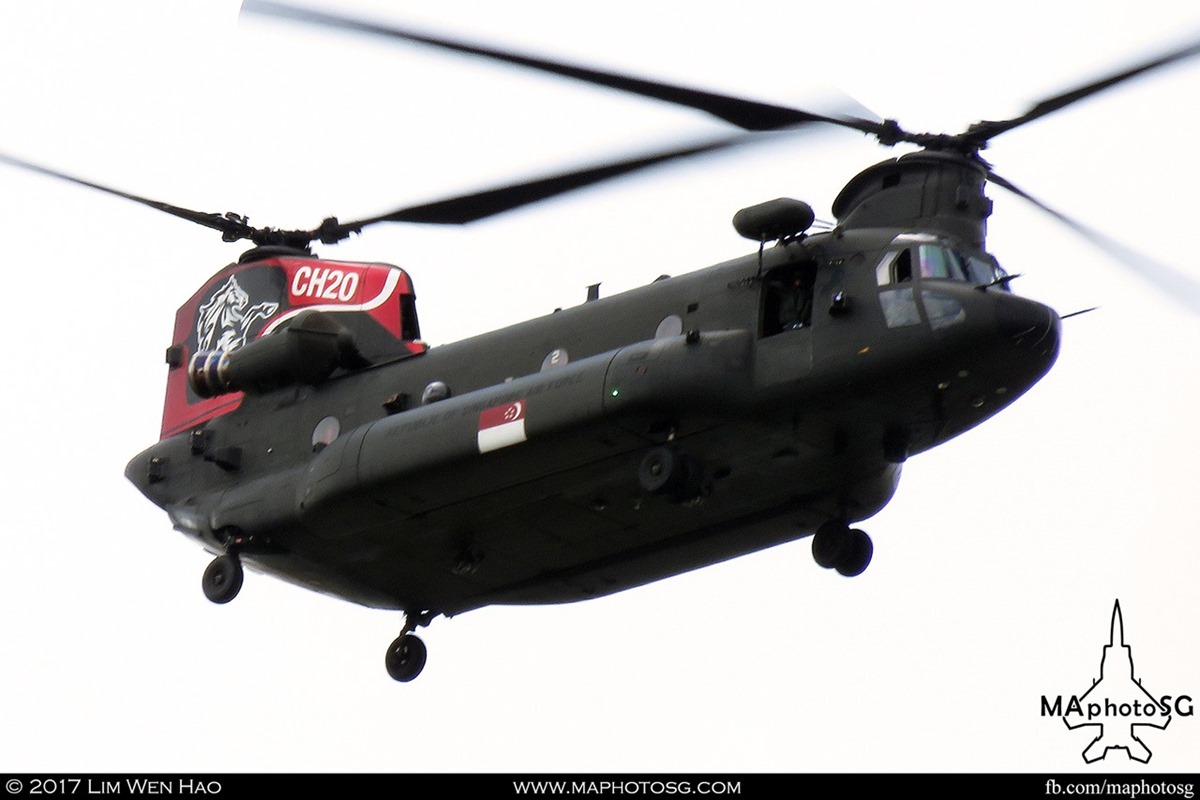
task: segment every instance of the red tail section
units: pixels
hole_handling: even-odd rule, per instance
[[[239,392],[204,399],[191,390],[186,369],[193,354],[200,351],[230,351],[272,332],[302,312],[312,310],[337,313],[339,322],[353,334],[359,351],[370,361],[387,360],[423,352],[426,346],[420,342],[412,285],[405,271],[392,265],[325,261],[312,256],[280,255],[232,264],[216,274],[178,310],[172,344],[168,352],[169,371],[160,437],[170,437],[237,408],[243,397]]]

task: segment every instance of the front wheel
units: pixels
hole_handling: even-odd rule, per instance
[[[837,571],[845,577],[854,577],[864,572],[870,563],[873,555],[873,543],[869,535],[858,529],[851,529],[847,538],[846,545],[835,566]]]
[[[202,580],[202,588],[207,599],[214,603],[221,604],[227,603],[236,597],[242,587],[244,574],[242,566],[239,559],[231,555],[223,555],[214,559],[205,570]]]
[[[667,494],[676,490],[682,482],[684,470],[680,456],[671,448],[659,446],[652,449],[644,456],[638,471],[639,484],[644,491],[653,494]]]

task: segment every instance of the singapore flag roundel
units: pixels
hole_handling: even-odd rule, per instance
[[[478,447],[480,454],[526,441],[525,421],[526,401],[523,399],[486,409],[480,413],[478,428]]]

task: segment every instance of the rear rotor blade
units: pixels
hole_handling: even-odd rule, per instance
[[[1070,228],[1106,253],[1120,264],[1132,270],[1141,278],[1166,294],[1189,311],[1200,314],[1200,282],[1175,268],[1152,258],[1102,232],[1072,218],[1029,194],[1006,179],[989,170],[988,180],[1024,199]]]
[[[89,181],[1,153],[0,162],[93,189],[129,200],[222,232],[224,241],[234,241],[254,238],[256,230],[245,223],[244,219],[235,215],[200,212],[153,200]]]
[[[893,135],[894,127],[849,115],[829,116],[792,108],[580,66],[469,43],[429,34],[286,5],[266,0],[245,0],[241,11],[283,18],[305,23],[427,45],[460,53],[487,58],[699,110],[750,131],[767,131],[815,123],[836,125],[879,136]]]
[[[0,162],[124,198],[219,231],[226,241],[248,239],[259,245],[283,245],[304,249],[314,240],[331,245],[361,231],[363,227],[379,222],[398,222],[436,224],[463,224],[476,221],[671,161],[707,154],[762,140],[759,135],[746,133],[636,156],[444,199],[403,208],[381,215],[344,223],[329,217],[317,228],[309,230],[282,230],[252,227],[241,217],[232,213],[224,215],[200,212],[157,201],[99,184],[0,153]]]

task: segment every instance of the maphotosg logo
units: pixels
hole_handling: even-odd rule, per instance
[[[1193,699],[1187,694],[1176,695],[1164,694],[1156,697],[1144,688],[1135,674],[1131,648],[1124,642],[1124,624],[1118,600],[1114,605],[1109,642],[1103,649],[1099,676],[1083,695],[1041,697],[1041,716],[1060,716],[1069,729],[1093,727],[1096,735],[1082,753],[1085,762],[1092,763],[1105,758],[1110,750],[1125,750],[1129,758],[1145,764],[1153,755],[1139,735],[1146,728],[1166,729],[1174,716],[1191,717],[1194,712]]]

